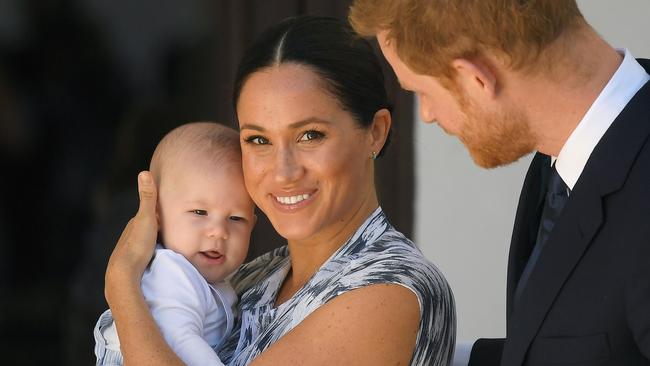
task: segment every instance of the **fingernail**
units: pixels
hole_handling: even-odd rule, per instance
[[[151,183],[151,179],[150,175],[146,172],[140,172],[138,177],[141,183],[145,184],[149,184]]]

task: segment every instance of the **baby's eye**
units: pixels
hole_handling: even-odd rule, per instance
[[[313,130],[309,130],[304,133],[299,140],[300,141],[309,141],[321,139],[325,137],[325,134],[319,131]]]
[[[245,142],[250,144],[259,145],[265,145],[269,144],[269,141],[265,137],[257,135],[253,135],[255,136],[252,136],[245,138]]]
[[[244,221],[245,219],[245,218],[238,216],[230,216],[229,219],[233,221]]]
[[[192,210],[191,212],[197,215],[203,216],[207,216],[207,214],[208,214],[206,210],[198,209],[194,209],[196,210]]]

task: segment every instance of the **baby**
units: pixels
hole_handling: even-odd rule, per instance
[[[168,344],[187,365],[222,365],[215,352],[232,330],[234,320],[233,309],[237,299],[233,290],[224,279],[239,267],[246,257],[251,231],[255,222],[254,205],[245,188],[242,171],[239,135],[235,130],[216,123],[200,122],[179,126],[164,137],[154,151],[150,169],[158,186],[158,202],[159,242],[152,260],[141,281],[142,291],[154,318]],[[122,357],[119,342],[110,309],[100,317],[95,329],[95,352],[98,365],[122,365]]]

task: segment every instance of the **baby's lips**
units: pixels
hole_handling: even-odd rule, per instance
[[[204,251],[200,253],[202,253],[208,257],[213,259],[217,259],[223,256],[224,255],[219,252],[214,250],[209,250],[211,251]]]

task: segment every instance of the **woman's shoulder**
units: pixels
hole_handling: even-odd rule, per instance
[[[431,261],[426,258],[415,244],[398,231],[389,226],[381,235],[371,242],[366,244],[363,248],[356,253],[350,256],[349,260],[346,267],[347,271],[365,276],[387,277],[392,279],[404,277],[409,278],[422,276],[429,277],[439,277],[444,278],[439,270]]]
[[[336,274],[332,284],[336,289],[335,293],[340,294],[362,287],[379,284],[393,284],[405,287],[415,293],[422,307],[444,308],[453,309],[453,296],[450,286],[441,271],[429,260],[422,253],[413,242],[389,225],[382,234],[377,236],[370,242],[365,243],[360,250],[337,263],[332,263],[331,272]]]
[[[340,268],[340,276],[336,281],[338,295],[355,289],[378,284],[390,284],[402,286],[410,290],[416,295],[420,308],[420,326],[418,332],[418,341],[411,365],[438,364],[446,364],[451,358],[455,336],[455,305],[452,291],[442,272],[429,260],[421,252],[414,243],[389,225],[386,230],[372,241],[365,244],[362,249],[349,258],[348,262]]]
[[[368,285],[393,283],[405,286],[417,293],[419,298],[430,297],[431,293],[443,297],[451,297],[449,286],[441,272],[422,253],[415,244],[390,224],[387,217],[379,207],[359,228],[346,244],[338,251],[317,275],[317,280],[325,281],[331,286],[338,287],[334,293],[341,293]]]

